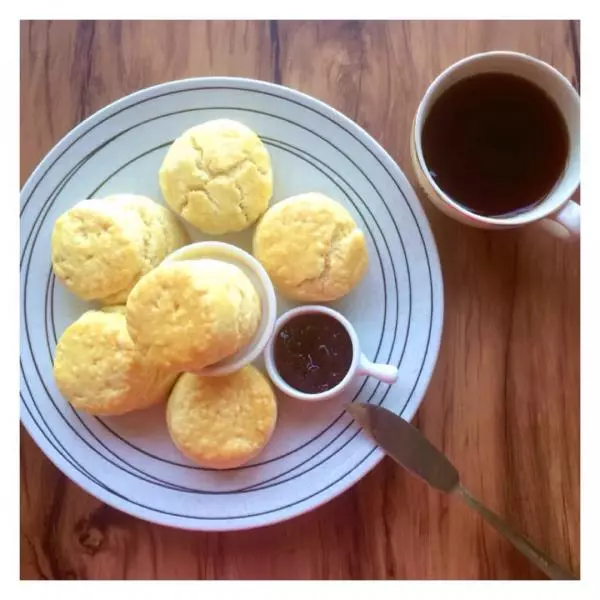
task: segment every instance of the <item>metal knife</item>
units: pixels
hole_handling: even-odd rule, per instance
[[[361,403],[352,403],[345,408],[366,432],[388,455],[409,472],[423,480],[436,490],[458,496],[469,506],[474,509],[490,524],[551,579],[574,580],[578,577],[559,565],[527,539],[511,527],[498,515],[483,505],[468,492],[460,482],[459,473],[445,455],[431,444],[416,428],[394,413],[382,407]]]

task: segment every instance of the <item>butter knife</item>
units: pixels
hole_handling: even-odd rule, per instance
[[[412,425],[394,413],[382,407],[361,403],[352,403],[345,408],[366,432],[388,455],[409,472],[423,480],[436,490],[458,496],[469,506],[474,509],[491,525],[535,565],[551,579],[560,580],[575,580],[577,577],[556,563],[547,555],[526,538],[508,525],[504,519],[475,499],[461,483],[458,471],[443,453],[436,448]]]

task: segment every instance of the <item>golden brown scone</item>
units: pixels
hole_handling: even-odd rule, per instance
[[[366,271],[368,263],[367,247],[364,236],[346,209],[339,203],[320,193],[306,193],[289,198],[278,203],[268,210],[256,228],[253,246],[254,255],[262,264],[280,293],[290,298],[302,301],[332,301],[345,295],[357,284]]]
[[[75,294],[85,300],[101,299],[121,292],[131,287],[142,270],[143,260],[143,244],[144,234],[143,225],[138,215],[97,199],[91,199],[82,201],[59,217],[55,223],[52,235],[52,262],[55,275]]]
[[[183,227],[168,209],[143,196],[120,194],[101,199],[83,200],[58,218],[52,232],[52,262],[55,275],[75,294],[85,300],[99,300],[106,305],[124,303],[129,293],[139,278],[157,265],[171,252],[187,243],[189,239]]]
[[[277,416],[277,406],[273,389],[265,376],[253,366],[247,366],[235,373],[220,377],[203,377],[187,373],[182,375],[173,389],[167,404],[167,422],[169,431],[174,444],[184,455],[204,467],[221,469],[238,467],[257,456],[267,444],[275,427]]]
[[[118,194],[102,198],[106,202],[110,202],[127,209],[134,210],[141,218],[148,234],[148,242],[151,246],[150,254],[167,255],[179,248],[190,243],[189,235],[179,220],[171,210],[147,197],[133,194]]]
[[[268,206],[273,191],[273,180],[270,156],[258,136],[250,129],[241,123],[227,119],[217,119],[200,124],[188,130],[175,140],[167,152],[159,172],[160,187],[166,202],[175,212],[204,233],[216,235],[243,230],[255,222]]]
[[[104,198],[103,202],[111,202],[125,209],[135,211],[143,222],[144,232],[143,245],[144,243],[143,266],[137,280],[155,267],[167,256],[182,246],[189,244],[190,240],[186,230],[170,210],[146,197],[132,194],[120,194]],[[101,299],[104,304],[125,303],[133,285],[127,289],[114,295]]]
[[[107,310],[88,311],[66,329],[57,343],[54,364],[54,376],[58,388],[67,401],[77,409],[96,415],[117,415],[148,407],[166,400],[177,375],[150,365],[136,349],[127,330],[124,308],[111,307]]]
[[[175,371],[198,370],[215,363],[235,353],[251,341],[258,327],[261,316],[261,303],[260,298],[249,278],[237,266],[211,258],[178,262],[164,263],[140,279],[127,300],[127,325],[132,338],[141,351],[153,362]]]
[[[108,305],[101,308],[100,307],[100,311],[107,313],[116,313],[120,314],[124,316],[126,315],[126,309],[125,305]]]

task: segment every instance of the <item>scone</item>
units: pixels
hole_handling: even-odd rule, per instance
[[[175,445],[184,455],[204,467],[221,469],[238,467],[257,456],[267,444],[275,427],[277,416],[277,406],[273,389],[264,375],[253,366],[247,366],[232,374],[220,377],[203,377],[187,373],[182,375],[173,389],[167,404],[167,422],[170,435]]]
[[[261,317],[261,304],[260,297],[247,275],[238,267],[226,262],[210,259],[201,259],[178,262],[163,263],[140,279],[127,300],[127,325],[132,338],[137,346],[153,363],[162,365],[174,371],[196,371],[213,364],[235,353],[251,341],[257,330]]]
[[[166,203],[180,216],[204,233],[216,235],[243,230],[255,222],[266,210],[272,195],[273,180],[270,156],[260,139],[251,129],[236,121],[225,119],[219,119],[206,122],[189,129],[176,139],[167,152],[159,172],[159,182]]]
[[[51,243],[53,269],[56,277],[64,283],[69,290],[84,300],[98,300],[105,304],[115,304],[124,303],[129,293],[139,278],[160,263],[167,255],[190,241],[183,227],[169,210],[146,197],[132,194],[121,194],[99,199],[83,200],[58,218],[54,226]]]
[[[341,204],[320,193],[306,193],[289,198],[278,203],[268,210],[256,228],[253,244],[254,255],[262,264],[280,293],[294,300],[322,302],[335,300],[347,294],[359,281],[367,270],[368,256],[365,238],[348,212]]]
[[[144,239],[143,266],[137,281],[140,277],[154,268],[167,256],[181,247],[190,243],[189,235],[177,218],[169,209],[144,196],[129,194],[121,194],[103,198],[104,202],[114,203],[126,209],[135,211],[143,222],[144,230]],[[102,299],[103,304],[121,304],[125,302],[133,286],[115,295]]]
[[[144,408],[165,401],[176,379],[176,375],[149,364],[135,347],[127,330],[124,308],[111,307],[107,310],[88,311],[66,329],[57,343],[54,364],[54,376],[58,388],[66,400],[79,410],[95,415],[117,415]]]

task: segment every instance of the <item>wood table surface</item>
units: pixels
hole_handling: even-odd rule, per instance
[[[580,513],[580,244],[559,242],[535,226],[507,232],[489,232],[467,228],[441,214],[420,194],[438,245],[445,286],[445,322],[439,360],[415,424],[457,464],[466,486],[564,565],[579,573]],[[83,119],[110,102],[146,86],[192,76],[223,75],[251,77],[289,85],[331,104],[364,127],[395,159],[414,185],[409,156],[409,126],[422,94],[437,72],[466,55],[494,48],[527,52],[554,65],[579,89],[579,24],[565,21],[445,22],[260,22],[35,22],[21,23],[21,183],[57,141]],[[458,501],[432,491],[386,459],[357,485],[321,508],[283,524],[252,531],[212,534],[186,532],[149,524],[108,507],[73,484],[51,464],[21,428],[21,578],[26,579],[498,579],[536,579],[544,576],[476,515]]]

